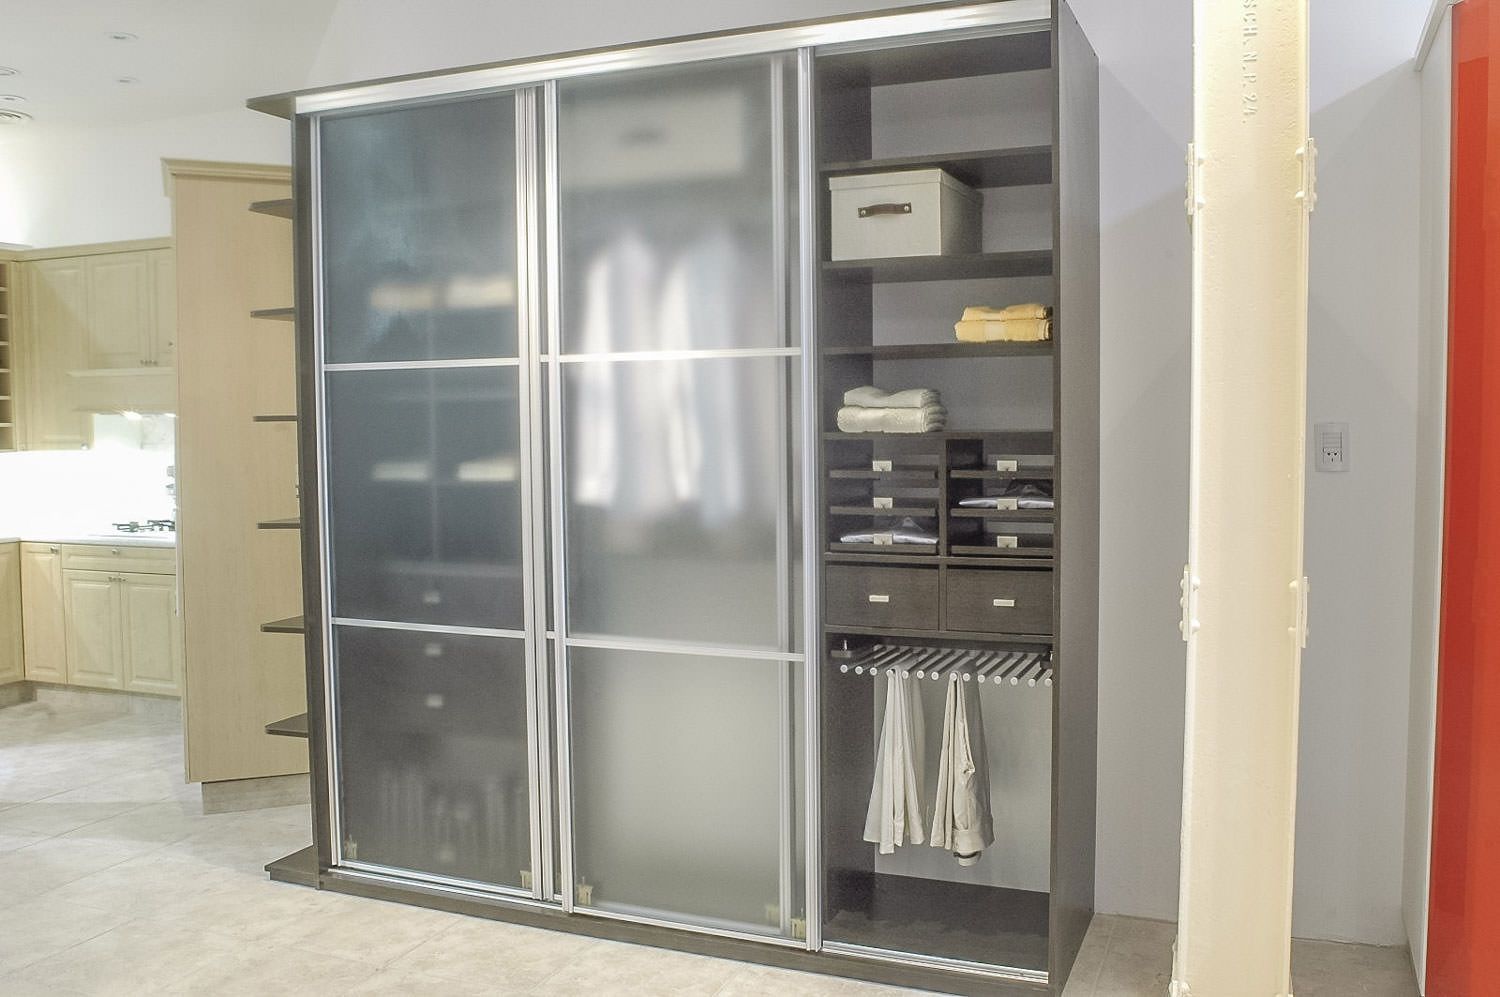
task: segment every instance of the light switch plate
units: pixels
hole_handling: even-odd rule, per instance
[[[1322,472],[1346,472],[1348,468],[1348,424],[1341,422],[1323,422],[1315,424],[1313,440],[1316,470]]]

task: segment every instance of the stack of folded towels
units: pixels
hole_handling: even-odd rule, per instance
[[[936,390],[918,388],[887,392],[872,386],[860,386],[844,393],[844,406],[837,412],[837,424],[840,431],[848,433],[919,433],[939,431],[945,427],[947,415]]]
[[[1052,332],[1051,308],[1040,304],[1028,303],[999,308],[975,306],[965,308],[962,320],[955,324],[956,339],[966,342],[1038,342],[1050,340]]]

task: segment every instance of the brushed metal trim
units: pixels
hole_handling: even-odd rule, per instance
[[[560,236],[559,162],[557,121],[559,104],[556,83],[548,80],[543,87],[543,168],[546,244],[546,341],[547,369],[550,373],[547,416],[551,527],[551,570],[553,597],[553,630],[560,635],[568,634],[564,470],[562,446],[562,381],[558,353],[561,341]],[[562,883],[554,884],[564,912],[573,912],[575,897],[574,827],[568,647],[563,639],[555,639],[551,646],[555,648],[553,680],[553,719],[557,730],[552,744],[556,753],[559,869]]]
[[[699,923],[655,917],[649,914],[580,906],[573,913],[586,916],[663,928],[675,931],[688,931],[700,934],[799,949],[803,942],[771,933],[763,934]]]
[[[530,358],[538,351],[536,341],[538,324],[535,270],[536,251],[536,93],[534,89],[519,91],[513,97],[515,132],[515,208],[517,255],[517,335],[519,403],[519,459],[523,472],[521,497],[523,621],[526,635],[525,678],[529,825],[532,896],[539,901],[546,895],[544,870],[551,866],[546,845],[543,814],[550,814],[550,799],[544,793],[538,725],[547,645],[539,636],[545,625],[538,618],[538,602],[546,590],[538,585],[536,568],[537,552],[533,541],[537,534],[541,510],[532,487],[538,462],[534,400],[538,392],[537,371]]]
[[[320,122],[312,119],[309,123],[309,185],[311,202],[307,207],[311,232],[312,370],[315,403],[314,428],[316,443],[319,513],[319,561],[324,697],[325,760],[328,776],[328,798],[326,806],[332,864],[337,865],[343,861],[342,807],[341,798],[342,775],[338,749],[341,736],[340,712],[338,705],[332,600],[331,543],[325,360],[326,340],[324,289],[324,251]]]
[[[902,965],[907,967],[949,970],[995,979],[1046,985],[1049,981],[1049,974],[1045,971],[1030,970],[1013,967],[1002,967],[962,960],[933,956],[921,956],[873,947],[832,941],[826,941],[821,948],[825,952],[854,956],[859,958]]]
[[[802,396],[803,502],[803,616],[805,665],[803,669],[804,731],[805,897],[806,948],[816,952],[822,947],[823,895],[821,840],[821,679],[822,645],[820,625],[822,561],[819,541],[821,498],[818,462],[820,451],[820,365],[818,353],[817,293],[818,287],[817,243],[818,221],[817,188],[818,180],[814,107],[815,58],[811,47],[798,51],[798,126],[797,149],[798,175],[799,309],[800,343],[803,354]]]
[[[417,873],[407,870],[356,861],[342,864],[333,873],[341,877],[375,883],[401,889],[418,889],[461,896],[533,910],[558,911],[558,906],[554,903],[537,900],[525,892],[513,888]]]
[[[436,360],[349,362],[324,363],[323,369],[330,372],[345,371],[371,371],[508,367],[520,366],[521,361],[519,357],[499,357],[497,358],[479,358]]]
[[[528,638],[527,630],[434,624],[397,622],[360,618],[330,617],[332,624],[336,626],[342,626],[422,633],[519,639]]]
[[[690,643],[644,638],[619,637],[606,635],[581,635],[576,637],[565,637],[562,642],[565,646],[611,650],[690,655],[776,662],[799,663],[805,659],[802,653],[769,649],[738,648],[721,645],[702,645]]]
[[[995,29],[1022,31],[1051,28],[1051,0],[1008,0],[1004,2],[880,14],[860,18],[771,28],[664,41],[602,51],[567,54],[514,63],[459,70],[444,70],[407,78],[358,84],[337,89],[288,95],[294,114],[305,114],[517,87],[581,76],[828,46],[856,46],[902,36]]]
[[[566,364],[590,362],[641,362],[709,359],[758,358],[801,358],[801,347],[746,347],[734,348],[604,352],[594,353],[568,353],[560,355],[556,360]]]

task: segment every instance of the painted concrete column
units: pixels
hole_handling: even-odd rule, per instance
[[[1187,696],[1179,926],[1172,989],[1180,997],[1276,997],[1290,993],[1290,948],[1300,655],[1305,633],[1306,583],[1303,574],[1303,529],[1307,282],[1307,213],[1311,207],[1312,146],[1308,138],[1307,0],[1194,0],[1194,143],[1190,152],[1189,206],[1193,232],[1193,351],[1189,564],[1184,574],[1184,636],[1187,641]]]

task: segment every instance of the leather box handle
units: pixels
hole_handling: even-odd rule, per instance
[[[910,202],[902,203],[882,203],[863,206],[858,209],[858,218],[865,218],[880,215],[896,215],[911,214],[912,206]]]

